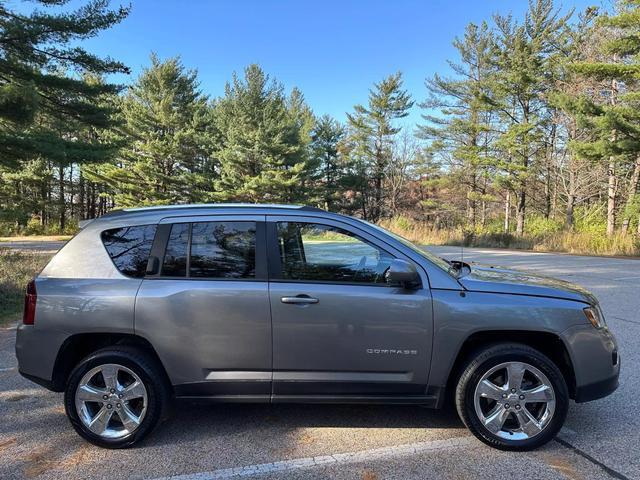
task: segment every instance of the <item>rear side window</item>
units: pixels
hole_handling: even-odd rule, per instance
[[[143,225],[139,226],[132,226],[107,230],[102,232],[101,237],[104,245],[111,259],[119,271],[123,274],[131,277],[140,278],[144,277],[149,256],[152,246],[156,231],[156,225]]]
[[[231,221],[227,222],[201,222],[190,224],[176,224],[172,225],[165,253],[161,272],[161,276],[178,277],[227,279],[254,279],[256,274],[256,223],[245,221]]]
[[[192,230],[190,268],[190,277],[209,278],[255,278],[256,222],[207,222],[205,223],[193,223]]]

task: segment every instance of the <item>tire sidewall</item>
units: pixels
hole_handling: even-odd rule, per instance
[[[456,401],[459,413],[465,424],[479,439],[491,446],[501,449],[522,451],[535,449],[553,439],[563,425],[567,413],[569,400],[568,391],[564,378],[559,370],[547,357],[532,349],[526,348],[513,347],[510,351],[496,351],[492,354],[491,350],[481,353],[477,359],[472,362],[462,375],[456,394]],[[507,440],[492,433],[482,424],[475,411],[475,390],[478,383],[489,370],[499,364],[514,361],[526,363],[540,370],[550,381],[554,390],[556,403],[553,418],[540,434],[532,438],[523,440]]]
[[[161,416],[163,397],[160,386],[151,366],[143,358],[126,351],[106,351],[96,353],[86,358],[74,369],[69,378],[65,392],[64,400],[66,414],[77,433],[90,442],[96,445],[107,448],[124,448],[132,445],[140,441],[154,428]],[[140,426],[133,432],[123,437],[116,439],[108,439],[98,436],[85,427],[79,417],[75,403],[75,394],[82,377],[90,370],[100,365],[110,363],[118,364],[130,369],[138,375],[147,390],[147,410]]]

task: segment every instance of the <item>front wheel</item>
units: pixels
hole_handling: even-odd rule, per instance
[[[456,391],[456,406],[461,419],[474,435],[485,443],[498,449],[519,451],[535,449],[551,440],[562,427],[567,413],[569,398],[566,383],[558,367],[542,353],[525,345],[515,344],[502,344],[486,348],[470,361],[459,379]]]
[[[109,448],[124,448],[129,447],[140,441],[155,427],[168,403],[169,392],[162,373],[151,357],[131,347],[114,347],[98,351],[85,358],[71,373],[65,392],[65,407],[67,415],[76,431],[85,439],[98,446]]]

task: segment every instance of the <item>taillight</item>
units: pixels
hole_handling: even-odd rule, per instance
[[[31,280],[27,285],[24,304],[23,320],[23,324],[28,325],[33,325],[35,320],[35,315],[37,295],[36,289],[35,280]]]

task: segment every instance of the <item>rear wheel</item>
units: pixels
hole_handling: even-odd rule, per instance
[[[480,352],[469,363],[460,377],[456,391],[456,406],[461,419],[476,437],[491,446],[505,450],[531,450],[543,445],[553,438],[563,425],[567,413],[569,398],[565,381],[557,366],[542,353],[525,345],[515,344],[502,344],[490,347]]]
[[[169,392],[163,374],[151,357],[133,348],[125,347],[115,347],[101,350],[84,359],[74,370],[70,376],[65,393],[65,410],[74,428],[82,437],[99,446],[109,448],[123,448],[131,446],[140,441],[155,427],[167,405],[169,398]]]

